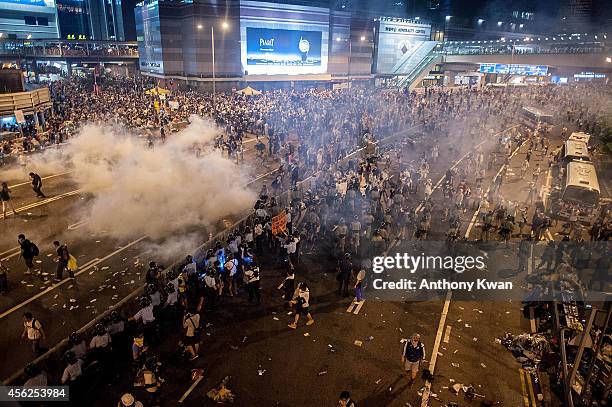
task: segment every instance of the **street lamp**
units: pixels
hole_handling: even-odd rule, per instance
[[[215,50],[214,29],[214,25],[215,24],[211,25],[211,32],[212,54],[212,60],[213,82],[213,104],[216,109],[216,78],[215,55]],[[224,20],[221,24],[222,31],[223,30],[224,31],[229,28],[229,24],[225,21]]]

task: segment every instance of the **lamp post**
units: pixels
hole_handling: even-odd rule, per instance
[[[214,27],[214,23],[211,27],[211,35],[212,57],[212,68],[213,82],[212,80],[213,86],[213,104],[216,108],[216,75],[215,52],[215,48]],[[221,27],[224,31],[229,28],[229,24],[225,21],[222,21]],[[197,28],[199,31],[203,30],[203,25],[198,23]]]

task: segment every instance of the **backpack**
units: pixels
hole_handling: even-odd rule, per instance
[[[38,256],[40,252],[39,253],[39,249],[35,243],[31,242],[30,247],[30,251],[33,256]]]

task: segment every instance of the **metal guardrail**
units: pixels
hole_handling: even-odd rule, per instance
[[[77,332],[89,336],[93,333],[93,329],[95,325],[102,322],[108,318],[111,312],[120,310],[124,310],[123,315],[133,315],[136,311],[134,299],[144,292],[144,286],[142,286],[132,292],[81,328]],[[250,213],[235,222],[230,226],[216,234],[206,242],[199,246],[189,253],[196,259],[201,260],[207,251],[218,241],[225,241],[231,232],[252,222],[254,213]],[[57,361],[61,360],[63,353],[67,350],[68,344],[68,338],[65,338],[42,355],[31,362],[37,364],[47,361],[52,358]],[[377,144],[386,143],[403,136],[411,132],[419,129],[423,126],[416,125],[383,138],[375,143]],[[3,381],[4,386],[23,382],[24,374],[23,367]],[[313,180],[321,171],[317,171],[298,183],[302,189],[309,189]],[[291,198],[291,190],[286,190],[277,197],[277,201],[285,205]],[[184,255],[161,272],[164,277],[170,271],[175,269],[184,259]],[[338,162],[343,163],[359,154],[364,151],[366,147],[362,147],[349,154]]]

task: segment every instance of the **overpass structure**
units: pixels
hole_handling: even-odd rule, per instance
[[[0,61],[19,63],[25,62],[48,61],[65,62],[69,68],[73,64],[102,63],[131,64],[138,65],[138,49],[137,42],[93,41],[61,40],[57,39],[41,40],[7,39],[0,39]]]

